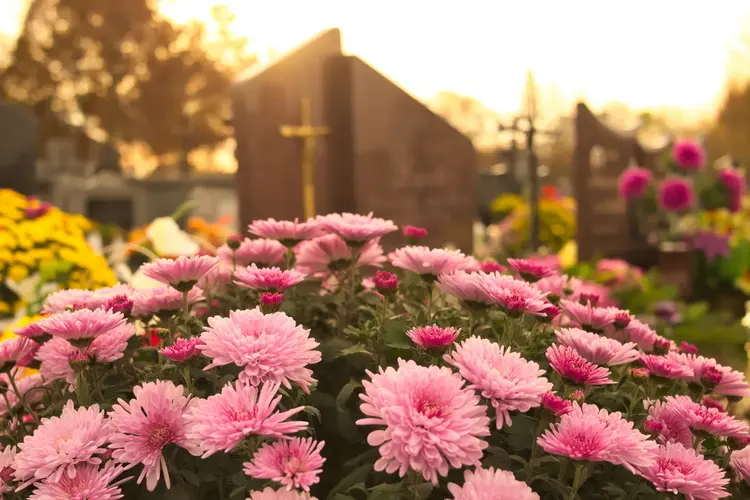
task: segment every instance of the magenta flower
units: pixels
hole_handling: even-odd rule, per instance
[[[583,357],[591,363],[599,365],[613,366],[631,363],[640,358],[640,354],[635,343],[622,344],[618,341],[576,328],[565,328],[557,331],[556,336],[559,343],[573,348]]]
[[[523,315],[546,316],[550,305],[546,298],[546,294],[527,282],[515,279],[510,276],[495,273],[491,274],[483,274],[478,274],[480,285],[490,303],[498,305],[511,317],[519,317]]]
[[[557,417],[564,415],[572,411],[572,405],[571,401],[564,399],[550,391],[542,396],[541,401],[543,408]]]
[[[597,307],[589,302],[586,304],[569,300],[561,300],[560,306],[572,323],[576,327],[596,333],[602,333],[614,326],[615,320],[620,310],[613,307]]]
[[[120,485],[130,479],[129,477],[116,481],[125,471],[124,467],[109,462],[101,468],[97,465],[85,464],[76,466],[74,476],[65,475],[58,481],[45,480],[36,485],[34,492],[30,495],[29,500],[56,500],[67,499],[118,500],[123,497]]]
[[[653,376],[669,379],[686,380],[691,378],[693,374],[691,369],[687,366],[679,359],[672,355],[667,356],[651,355],[642,355],[639,362],[648,369]]]
[[[745,446],[744,448],[732,452],[730,458],[730,466],[734,471],[739,480],[750,484],[750,446]]]
[[[38,202],[28,206],[24,210],[24,215],[26,219],[34,220],[43,216],[51,210],[52,206],[49,202]]]
[[[460,328],[444,327],[440,327],[436,325],[432,325],[413,328],[405,333],[413,342],[423,349],[441,349],[450,346],[456,339],[460,333]]]
[[[659,204],[662,209],[667,212],[684,212],[690,209],[695,203],[695,197],[692,184],[689,180],[679,177],[672,176],[662,181],[659,185]]]
[[[482,285],[482,274],[464,271],[456,271],[454,272],[440,275],[437,285],[440,290],[464,302],[471,304],[490,304],[492,301]]]
[[[508,259],[508,263],[517,275],[523,279],[530,282],[535,282],[541,279],[555,274],[555,270],[552,268],[547,266],[542,262],[534,260],[524,259]]]
[[[276,267],[258,268],[254,263],[251,266],[238,269],[234,272],[235,282],[238,285],[247,288],[259,290],[266,290],[282,292],[288,288],[300,283],[305,279],[306,274],[293,269],[291,270],[282,270]]]
[[[427,480],[437,484],[439,476],[446,476],[450,468],[459,468],[466,465],[479,466],[484,450],[489,444],[481,438],[490,434],[485,406],[481,405],[473,390],[463,387],[464,381],[447,367],[421,367],[414,362],[399,359],[397,368],[381,368],[378,373],[367,372],[370,379],[362,381],[365,392],[359,396],[363,402],[359,408],[366,417],[357,421],[357,425],[371,425],[386,428],[372,431],[368,437],[368,444],[379,447],[380,457],[373,468],[377,471],[396,472],[403,478],[410,469],[420,473]]]
[[[262,238],[277,240],[284,243],[288,246],[292,246],[298,242],[320,236],[321,232],[321,228],[319,222],[314,219],[309,219],[303,223],[296,219],[289,221],[282,220],[278,221],[272,218],[264,220],[255,220],[249,225],[248,230],[252,234]]]
[[[255,239],[245,238],[235,250],[226,245],[224,245],[217,250],[217,255],[223,263],[230,265],[241,266],[247,266],[254,263],[258,265],[265,266],[277,265],[285,260],[287,249],[282,243],[273,239]]]
[[[405,246],[389,254],[388,258],[393,266],[424,276],[431,277],[436,277],[440,275],[466,269],[470,266],[470,261],[460,250],[437,249],[433,249],[423,246]]]
[[[13,333],[18,336],[27,338],[31,339],[34,338],[39,337],[45,334],[45,331],[40,327],[39,322],[42,320],[39,320],[17,329],[13,330]]]
[[[713,261],[719,257],[727,257],[731,251],[729,235],[711,231],[698,231],[693,237],[692,242],[694,250],[700,250],[708,261]]]
[[[260,303],[261,309],[265,314],[269,313],[276,312],[280,309],[284,299],[283,293],[275,292],[262,292],[260,295]]]
[[[137,290],[134,295],[134,303],[132,311],[132,315],[144,318],[149,318],[155,314],[170,314],[178,311],[182,309],[184,305],[184,295],[180,292],[173,288],[165,286],[149,289]],[[204,294],[200,289],[194,288],[188,292],[188,305],[191,306],[205,299]]]
[[[204,459],[220,451],[229,452],[250,435],[271,437],[279,439],[306,429],[309,424],[301,421],[288,421],[289,418],[302,411],[303,406],[282,412],[276,410],[282,398],[278,393],[280,383],[265,382],[260,388],[239,381],[234,384],[226,384],[220,393],[211,396],[206,399],[194,399],[186,416],[190,424],[188,438],[199,444]]]
[[[750,428],[747,423],[715,408],[710,408],[694,402],[687,396],[666,396],[665,401],[665,409],[682,419],[694,431],[699,431],[717,436],[739,438],[748,437],[750,433]]]
[[[746,183],[744,175],[736,169],[727,167],[719,171],[719,179],[726,190],[729,198],[729,210],[733,212],[737,212],[741,209],[742,199],[746,191]]]
[[[18,445],[19,450],[14,461],[14,478],[23,484],[19,488],[24,488],[32,483],[48,478],[54,482],[58,482],[65,476],[70,477],[76,475],[76,465],[83,464],[99,465],[103,460],[98,456],[106,452],[105,443],[109,440],[111,432],[108,421],[97,405],[75,409],[73,402],[69,400],[59,416],[41,419],[41,424],[32,435],[25,437],[22,443]]]
[[[295,249],[297,269],[309,275],[323,278],[328,276],[330,272],[343,269],[352,265],[353,254],[352,250],[343,239],[333,233],[300,243]],[[370,266],[375,267],[382,267],[382,263],[386,260],[378,240],[374,239],[365,243],[356,253],[357,259],[355,266],[360,267]]]
[[[191,358],[200,355],[199,346],[203,345],[203,341],[198,337],[192,337],[188,338],[179,338],[170,346],[160,349],[159,353],[165,357],[175,362],[182,363]]]
[[[11,492],[13,489],[13,485],[11,484],[13,467],[16,454],[16,448],[13,446],[6,446],[0,453],[0,495]]]
[[[693,447],[693,434],[690,428],[683,418],[678,415],[669,407],[661,401],[645,401],[644,403],[650,415],[644,423],[644,428],[648,429],[655,434],[659,443],[676,442],[688,447]]]
[[[134,301],[130,299],[127,295],[120,295],[114,297],[108,301],[104,309],[113,312],[118,313],[122,313],[125,317],[129,317],[132,311]]]
[[[315,349],[319,344],[309,336],[310,331],[299,325],[290,317],[283,313],[263,314],[258,307],[252,310],[231,311],[228,318],[216,316],[208,319],[208,325],[200,336],[205,344],[198,347],[205,355],[213,360],[205,369],[232,364],[242,368],[239,377],[241,381],[257,386],[266,381],[280,382],[287,388],[291,388],[292,381],[301,387],[305,392],[309,392],[309,386],[316,381],[307,365],[318,363],[322,358],[321,353]]]
[[[648,169],[636,166],[632,166],[624,170],[619,179],[619,192],[621,197],[625,200],[629,202],[635,199],[644,197],[653,178],[652,172]]]
[[[507,269],[506,267],[493,260],[487,260],[480,263],[480,271],[486,273],[504,273]]]
[[[510,411],[518,411],[524,413],[541,405],[542,397],[554,387],[544,376],[544,372],[536,362],[526,360],[518,354],[505,347],[476,336],[472,336],[455,347],[454,351],[444,357],[447,363],[458,368],[460,375],[471,384],[469,388],[476,390],[486,399],[490,401],[497,414],[496,427],[500,429],[505,425],[512,425]]]
[[[158,259],[152,262],[145,264],[141,267],[141,271],[145,276],[160,282],[171,286],[182,292],[186,292],[193,288],[195,284],[217,265],[218,261],[215,257],[203,255],[196,256],[181,256],[174,259]]]
[[[726,396],[743,397],[750,396],[750,387],[743,373],[717,363],[715,359],[693,354],[682,354],[678,355],[672,355],[674,358],[691,369],[693,382],[700,383],[702,378],[710,371],[714,377],[711,389],[712,393]]]
[[[615,382],[609,379],[610,371],[606,368],[594,365],[578,354],[574,348],[561,345],[551,345],[546,352],[546,357],[555,371],[563,378],[577,384],[584,385],[601,385],[614,384]]]
[[[94,339],[115,329],[123,327],[127,324],[123,314],[99,309],[94,310],[84,309],[72,311],[67,311],[49,316],[39,321],[38,327],[54,337],[66,340]]]
[[[694,450],[677,443],[667,443],[658,449],[655,462],[651,466],[639,467],[639,474],[651,482],[658,491],[684,495],[686,499],[699,500],[714,500],[730,496],[724,488],[729,482],[724,471],[713,461],[705,458]]]
[[[399,229],[392,221],[374,217],[372,213],[365,215],[346,213],[339,214],[335,213],[324,216],[319,216],[317,219],[321,227],[340,237],[345,241],[349,243],[359,243],[382,237]]]
[[[688,139],[684,139],[675,143],[672,150],[672,158],[678,166],[686,170],[692,171],[701,169],[705,163],[705,153],[703,148],[698,142]]]
[[[312,497],[308,494],[304,492],[290,491],[283,489],[275,490],[269,487],[268,487],[261,491],[250,491],[250,496],[245,500],[317,500],[316,497]]]
[[[288,440],[263,445],[254,455],[251,462],[244,464],[244,474],[259,479],[269,479],[281,484],[288,490],[295,488],[309,492],[311,486],[318,483],[323,464],[326,460],[320,455],[325,442],[317,442],[310,438],[301,438],[295,437]]]
[[[397,290],[399,283],[399,279],[395,274],[388,272],[378,270],[375,274],[372,280],[373,285],[377,290],[378,292],[386,294],[395,292]]]
[[[137,481],[139,485],[145,477],[148,491],[154,491],[163,471],[165,486],[169,489],[171,484],[168,470],[163,455],[163,448],[169,444],[175,444],[197,455],[198,447],[186,437],[187,424],[185,413],[189,406],[190,399],[184,395],[184,389],[181,385],[176,386],[171,382],[158,380],[134,387],[133,392],[135,397],[128,402],[120,399],[109,412],[113,433],[110,439],[110,447],[113,451],[113,458],[118,462],[132,466],[142,464],[143,468]]]
[[[487,499],[489,494],[493,498],[520,500],[540,500],[539,496],[524,482],[516,480],[512,472],[491,468],[487,469],[479,468],[473,471],[464,471],[464,484],[460,486],[454,483],[449,483],[448,488],[454,500],[480,500]]]
[[[428,230],[423,227],[413,226],[407,225],[402,228],[402,232],[405,237],[409,240],[413,242],[422,240],[426,238],[428,234]]]
[[[619,412],[611,413],[594,405],[573,403],[571,411],[561,417],[559,423],[554,424],[536,441],[548,453],[565,456],[575,461],[608,462],[623,466],[632,471],[637,467],[648,467],[653,465],[658,444],[634,428],[632,422],[625,420]]]

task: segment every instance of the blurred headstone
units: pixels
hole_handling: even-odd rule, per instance
[[[26,195],[32,195],[37,194],[38,184],[36,180],[37,140],[37,121],[32,111],[23,107],[4,101],[0,101],[0,188],[9,188]]]
[[[470,140],[359,58],[342,54],[340,32],[334,29],[326,31],[258,73],[237,84],[233,92],[233,122],[237,143],[237,184],[242,228],[254,219],[270,217],[288,219],[303,216],[301,163],[302,143],[281,137],[280,126],[300,124],[300,102],[310,99],[312,126],[326,126],[331,133],[317,139],[315,176],[316,204],[318,214],[344,211],[375,214],[399,223],[426,226],[430,234],[427,244],[442,245],[449,242],[467,251],[471,250],[473,238],[472,228],[477,214],[477,188],[476,155]]]

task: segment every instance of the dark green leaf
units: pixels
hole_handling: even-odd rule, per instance
[[[367,355],[365,356],[373,357],[373,354],[368,350],[366,346],[359,344],[357,344],[346,348],[340,351],[334,358],[336,358],[358,354]]]
[[[336,401],[336,406],[339,411],[343,410],[351,396],[354,391],[362,386],[360,382],[355,380],[351,380],[346,384],[345,384],[339,392]]]
[[[340,494],[345,498],[350,498],[343,495],[343,493],[347,492],[355,485],[366,480],[372,469],[371,464],[367,463],[360,466],[342,478],[330,492],[329,499],[334,500],[336,494]]]

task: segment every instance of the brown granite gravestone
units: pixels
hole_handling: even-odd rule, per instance
[[[645,266],[653,259],[652,248],[646,237],[646,221],[639,219],[626,205],[619,195],[618,185],[619,177],[628,166],[637,165],[654,168],[660,152],[650,151],[641,146],[635,137],[614,131],[597,118],[585,104],[578,103],[575,123],[576,137],[573,182],[577,208],[577,240],[579,261],[586,261],[596,257],[624,258],[634,264]]]
[[[233,98],[234,123],[237,142],[238,173],[237,177],[242,225],[264,217],[287,218],[302,217],[301,145],[278,134],[280,125],[299,124],[301,98],[309,98],[312,105],[312,125],[326,126],[331,133],[318,138],[315,171],[316,205],[318,213],[344,211],[375,214],[402,224],[423,225],[429,230],[428,245],[453,244],[466,251],[471,250],[477,206],[475,153],[471,142],[447,123],[360,59],[342,54],[338,29],[325,32],[265,70],[235,86]]]

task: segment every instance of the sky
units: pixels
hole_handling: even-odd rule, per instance
[[[724,90],[729,49],[737,38],[741,22],[750,18],[750,0],[727,0],[709,3],[697,1],[657,0],[602,1],[598,0],[464,0],[460,2],[441,0],[223,0],[236,13],[235,33],[248,37],[252,50],[265,55],[271,49],[284,53],[321,30],[334,26],[342,29],[346,52],[358,55],[415,96],[426,99],[445,89],[477,98],[488,107],[500,112],[513,112],[519,108],[526,70],[533,70],[544,97],[544,89],[554,89],[555,106],[568,106],[581,96],[596,107],[615,100],[635,108],[678,107],[697,112],[708,112]],[[211,0],[179,0],[178,7],[164,6],[165,13],[178,20],[207,18]],[[0,5],[0,32],[15,32],[25,0],[1,0]]]

